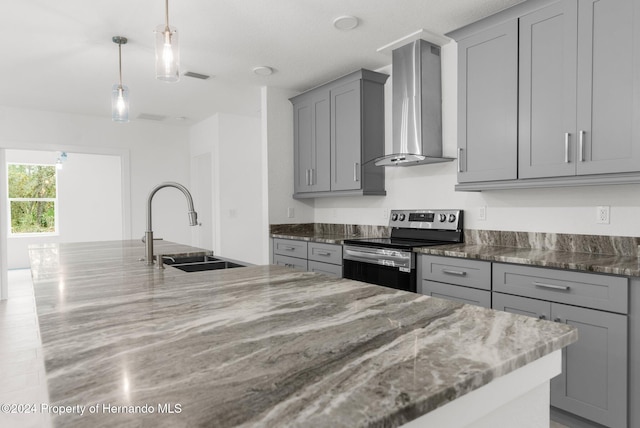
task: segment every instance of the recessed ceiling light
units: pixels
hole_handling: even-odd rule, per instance
[[[359,23],[358,17],[344,15],[346,16],[341,16],[334,19],[333,23],[334,27],[340,30],[351,30],[357,27]]]
[[[272,75],[274,71],[273,68],[266,66],[258,66],[253,68],[253,72],[257,75],[262,76],[267,76]]]

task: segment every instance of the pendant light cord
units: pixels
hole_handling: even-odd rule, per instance
[[[169,24],[169,12],[168,10],[169,0],[165,0],[165,12],[166,10],[165,17],[165,27],[166,27],[165,31],[170,31]]]
[[[122,90],[122,69],[121,52],[121,48],[122,44],[120,43],[118,43],[119,49],[119,86]]]

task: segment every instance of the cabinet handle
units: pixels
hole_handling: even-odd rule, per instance
[[[566,132],[568,133],[565,133],[565,140],[564,138],[565,146],[565,163],[569,163],[570,162],[569,157],[569,149],[570,137],[570,133]]]
[[[458,271],[446,270],[442,270],[443,273],[452,275],[461,276],[466,276],[467,273],[464,271]]]
[[[462,156],[463,148],[458,148],[458,152],[457,167],[457,172],[460,173],[462,172],[461,161]]]
[[[546,318],[547,317],[543,314],[542,314],[537,317],[541,320],[545,320]]]
[[[314,185],[315,183],[315,169],[313,168],[311,169],[310,170],[310,185]]]
[[[309,180],[309,169],[305,170],[306,176],[305,178],[306,182],[307,187],[308,186],[310,185]]]
[[[570,286],[566,286],[550,284],[543,283],[537,282],[534,281],[532,284],[538,287],[546,288],[551,289],[568,291],[570,288]]]
[[[584,143],[585,131],[583,130],[582,129],[579,133],[579,160],[580,162],[584,162]]]
[[[332,254],[329,252],[317,252],[316,254],[320,256],[329,256]]]
[[[283,247],[282,246],[283,250],[288,251],[294,251],[295,249],[295,247]]]
[[[358,175],[359,163],[355,162],[357,163],[354,163],[354,182],[357,182],[358,180]]]
[[[563,323],[562,322],[561,318],[557,317],[552,321],[559,323]]]

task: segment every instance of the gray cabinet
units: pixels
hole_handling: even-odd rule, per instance
[[[294,193],[321,191],[328,191],[330,187],[329,163],[330,143],[330,95],[329,90],[318,90],[299,98],[294,105],[294,139],[296,143],[294,147]]]
[[[577,5],[575,0],[559,2],[526,15],[520,18],[519,61],[519,178],[526,178],[576,175],[576,113]]]
[[[491,307],[491,263],[487,262],[428,255],[420,255],[420,277],[417,286],[418,293],[461,302],[489,308]]]
[[[628,282],[627,278],[493,263],[493,308],[568,324],[578,328],[578,341],[563,350],[563,373],[551,381],[551,402],[552,406],[609,427],[627,427],[628,326]]]
[[[477,190],[640,183],[640,80],[640,3],[636,0],[537,0],[525,2],[449,34],[458,41],[459,105],[458,117],[459,167],[457,190]],[[504,97],[514,86],[510,75],[516,62],[516,109],[511,96]],[[505,111],[517,112],[516,121],[510,115],[497,122],[496,115]],[[501,137],[506,135],[517,149],[502,143]],[[497,64],[493,69],[486,63],[490,57]],[[508,162],[513,167],[512,174],[505,174]],[[515,41],[515,50],[505,40]],[[504,148],[499,153],[496,145]]]
[[[318,243],[289,239],[275,238],[273,241],[273,264],[289,267],[295,269],[321,273],[327,275],[337,278],[342,278],[342,245]]]
[[[327,196],[372,195],[385,195],[384,168],[375,167],[372,160],[384,154],[384,84],[389,75],[364,70],[360,70],[297,96],[291,99],[294,111],[294,198],[311,198]]]
[[[634,0],[589,1],[563,0],[520,18],[519,81],[520,99],[519,178],[529,178],[627,172],[640,170],[640,148],[638,128],[634,123],[639,109],[634,103],[634,93],[639,87],[638,66],[634,64],[634,31]]]
[[[515,19],[465,38],[458,43],[458,179],[459,183],[481,181],[517,179],[517,126],[518,66],[517,61],[518,23]]]

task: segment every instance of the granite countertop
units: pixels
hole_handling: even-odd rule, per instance
[[[633,256],[615,255],[581,252],[555,251],[545,249],[519,248],[502,246],[471,244],[453,244],[440,246],[420,248],[414,251],[418,253],[481,260],[495,262],[512,263],[543,267],[547,267],[608,274],[635,277],[640,277],[640,258]]]
[[[170,267],[160,271],[137,260],[145,251],[140,241],[117,241],[96,243],[48,244],[30,247],[33,280],[51,405],[75,406],[73,412],[53,417],[53,426],[214,426],[218,427],[313,426],[349,427],[372,426],[395,427],[407,422],[577,340],[577,331],[568,325],[491,310],[369,284],[274,266],[256,266],[218,271],[186,273]],[[163,242],[156,245],[156,253],[198,254],[204,250]],[[81,406],[98,406],[95,413],[77,414]]]

